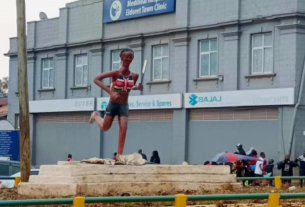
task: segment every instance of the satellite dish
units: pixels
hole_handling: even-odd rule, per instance
[[[47,20],[48,19],[47,15],[43,12],[39,12],[41,13],[39,15],[41,20]]]

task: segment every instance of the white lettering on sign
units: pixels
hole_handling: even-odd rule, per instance
[[[70,99],[52,100],[34,101],[30,101],[29,104],[30,113],[34,113],[53,112],[59,112],[80,111],[93,111],[94,109],[94,98],[86,98],[82,99]]]
[[[151,12],[155,9],[154,8],[153,6],[148,7],[142,6],[142,13]]]
[[[185,108],[198,108],[221,107],[246,106],[251,106],[282,105],[292,105],[295,103],[294,94],[294,88],[283,88],[281,89],[274,89],[252,90],[228,91],[219,92],[197,93],[186,93],[184,96],[184,104]]]
[[[153,3],[158,4],[158,2],[161,2],[165,0],[128,0],[127,3],[127,7],[131,7],[138,6],[142,5],[149,4]]]
[[[175,10],[176,0],[109,0],[105,0],[104,3],[104,15],[103,13],[104,20],[103,18],[104,23],[108,23],[111,22],[124,20],[129,19],[138,18],[146,16],[155,15],[166,13],[170,13],[175,12]]]
[[[135,1],[129,0],[127,3],[127,7],[133,7],[143,5],[141,8],[135,9],[126,9],[126,16],[138,15],[138,14],[150,12],[162,10],[166,10],[167,8],[167,4],[163,2],[162,4],[157,2],[165,1],[163,0],[133,0]],[[145,4],[152,4],[150,3],[155,3],[155,5],[153,6],[145,6]]]
[[[126,12],[126,16],[137,15],[137,14],[141,14],[141,8],[137,9],[127,9]]]
[[[128,101],[129,107],[130,110],[151,109],[167,109],[182,108],[182,95],[180,94],[170,94],[166,95],[158,95],[138,96],[130,96]],[[97,108],[95,108],[99,111],[104,111],[106,108],[109,101],[109,97],[105,97],[101,98],[97,98]]]
[[[75,104],[76,107],[87,106],[93,106],[93,102],[94,104],[93,100],[77,100],[76,99]]]
[[[140,5],[147,4],[148,1],[146,0],[137,0],[131,1],[133,0],[128,0],[127,5],[127,7],[131,7]]]
[[[163,0],[148,0],[148,3],[157,3],[161,1],[165,1]]]
[[[154,11],[162,10],[166,9],[167,5],[168,4],[164,3],[162,4],[156,4],[154,8],[156,10]]]

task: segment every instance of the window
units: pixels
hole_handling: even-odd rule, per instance
[[[83,54],[85,55],[79,55],[75,56],[75,86],[87,86],[88,84],[88,61],[87,54]]]
[[[53,58],[49,58],[47,59],[43,59],[42,62],[42,88],[53,88],[54,86],[54,67]]]
[[[161,45],[159,46],[154,46],[153,49],[153,80],[168,80],[169,78],[169,64],[168,49],[168,45]]]
[[[119,70],[121,64],[120,57],[120,51],[118,50],[114,51],[112,51],[111,54],[111,61],[112,65],[111,66],[111,70]]]
[[[21,128],[20,127],[19,114],[15,115],[15,128],[17,129]]]
[[[273,59],[272,46],[272,34],[270,33],[264,33],[266,34],[261,34],[253,35],[252,38],[252,74],[265,73],[272,73],[272,64]]]
[[[200,41],[200,67],[199,76],[214,76],[218,74],[217,69],[217,40],[215,39],[211,40],[204,40]]]

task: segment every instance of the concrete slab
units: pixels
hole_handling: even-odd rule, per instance
[[[135,166],[105,165],[85,164],[77,162],[68,163],[66,162],[61,162],[57,165],[49,165],[41,166],[39,175],[30,177],[29,183],[21,183],[18,188],[18,193],[22,195],[35,196],[75,196],[80,194],[85,195],[108,195],[112,192],[118,194],[127,192],[131,194],[142,195],[149,195],[161,192],[168,194],[173,194],[177,192],[190,191],[211,190],[220,189],[222,185],[229,183],[236,187],[241,187],[241,184],[236,182],[235,176],[230,174],[230,170],[229,166],[174,165],[153,165]]]
[[[116,165],[118,166],[105,165],[85,164],[77,162],[72,163],[66,162],[59,162],[59,165],[54,166],[50,165],[41,166],[40,171],[40,175],[51,175],[54,170],[56,174],[66,176],[65,172],[67,171],[67,168],[69,168],[72,176],[90,175],[103,174],[213,174],[222,175],[226,174],[230,174],[230,167],[222,165],[216,166],[191,165],[152,165],[136,166]]]
[[[51,196],[60,197],[73,196],[77,195],[77,184],[40,184],[24,183],[20,183],[18,189],[18,194],[22,195],[38,197],[42,197]]]
[[[157,194],[162,192],[162,194],[173,195],[179,192],[193,191],[197,192],[201,192],[205,190],[215,190],[222,189],[222,186],[227,183],[217,183],[219,184],[211,183],[197,183],[177,182],[173,183],[169,182],[164,182],[160,183],[156,182],[152,183],[151,182],[135,183],[131,183],[121,182],[119,183],[110,183],[88,184],[79,184],[77,190],[78,194],[82,194],[97,195],[106,196],[112,193],[118,194],[129,193],[132,195],[148,195]],[[232,185],[237,188],[243,187],[240,183],[236,183]]]
[[[18,193],[22,195],[42,197],[43,196],[60,196],[58,197],[66,196],[87,195],[96,196],[100,196],[119,195],[124,193],[128,193],[132,195],[148,195],[157,194],[161,192],[164,194],[173,195],[179,192],[184,192],[189,191],[200,192],[204,190],[215,190],[222,189],[222,186],[227,183],[197,183],[177,182],[173,183],[169,182],[164,182],[160,183],[156,182],[153,183],[151,182],[133,183],[127,182],[114,182],[110,183],[100,183],[78,184],[47,184],[25,183],[21,183],[18,189]],[[231,184],[236,188],[243,187],[238,183]]]
[[[43,183],[47,184],[58,183],[63,183],[67,184],[71,183],[75,183],[79,184],[84,183],[97,183],[120,182],[163,182],[180,182],[203,183],[235,183],[236,179],[234,175],[220,175],[198,174],[139,174],[135,174],[109,175],[103,174],[105,175],[98,175],[78,176],[74,177],[62,176],[57,176],[53,177],[47,176],[41,176],[39,175],[30,177],[30,183]]]

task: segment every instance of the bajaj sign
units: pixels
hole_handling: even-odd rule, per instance
[[[228,91],[222,92],[195,93],[189,93],[185,94],[184,102],[185,108],[201,108],[224,107],[249,106],[277,105],[292,105],[295,103],[294,96],[294,88],[284,88],[282,89],[277,89],[255,90]]]
[[[104,2],[104,12],[103,10],[104,23],[106,23],[124,20],[137,18],[141,17],[154,15],[173,12],[175,11],[175,8],[176,0],[110,0]]]

